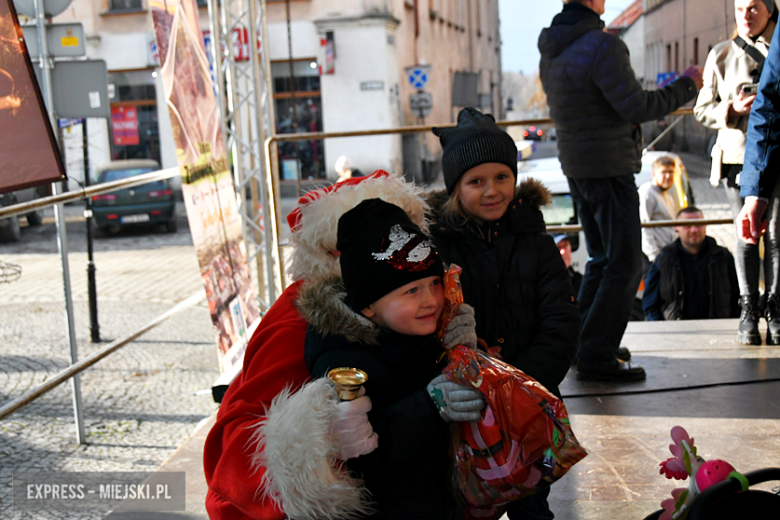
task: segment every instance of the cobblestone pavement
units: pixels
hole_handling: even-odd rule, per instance
[[[14,470],[68,471],[154,471],[190,434],[199,422],[209,417],[217,408],[208,391],[219,373],[213,332],[206,304],[187,309],[82,373],[83,413],[87,433],[85,445],[76,445],[71,386],[66,383],[0,422],[0,517],[16,519],[39,518],[98,519],[104,514],[46,511],[38,514],[11,510],[11,475]],[[24,229],[21,243],[0,246],[0,260],[21,265],[23,274],[16,282],[0,285],[0,404],[22,395],[70,363],[65,321],[63,284],[51,210],[47,210],[47,223],[41,227]],[[202,288],[196,257],[182,212],[178,234],[137,231],[95,241],[101,339],[107,342],[127,335]],[[66,207],[70,251],[69,256],[79,354],[83,358],[106,344],[90,344],[83,221],[78,208]]]

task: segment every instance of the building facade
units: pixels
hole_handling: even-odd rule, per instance
[[[644,67],[646,81],[649,88],[659,83],[659,75],[682,72],[691,65],[704,65],[708,53],[717,43],[730,39],[734,26],[734,0],[644,0]],[[707,155],[714,141],[714,132],[705,128],[689,116],[673,130],[674,134],[671,145],[679,149]],[[657,133],[656,129],[650,129],[649,134]]]
[[[466,93],[467,102],[499,116],[501,72],[498,0],[290,0],[292,57],[288,49],[288,32],[285,1],[267,0],[268,35],[277,133],[316,131],[334,132],[390,128],[418,124],[443,124],[453,122]],[[154,158],[164,167],[177,166],[171,127],[158,74],[159,58],[156,54],[152,16],[146,0],[74,0],[67,10],[53,19],[54,23],[81,22],[84,26],[88,57],[107,61],[112,121],[89,120],[90,157],[92,164],[127,158]],[[332,139],[280,145],[280,177],[293,180],[298,172],[303,179],[335,179],[334,161],[343,154],[350,158],[353,167],[367,173],[379,168],[402,173],[418,180],[430,180],[433,165],[441,153],[435,136],[415,134]],[[410,96],[421,91],[429,94],[433,107],[422,117],[410,107]],[[410,83],[407,68],[427,65],[426,83],[420,90]],[[202,31],[209,28],[206,2],[199,0]]]

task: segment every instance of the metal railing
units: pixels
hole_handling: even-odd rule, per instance
[[[126,188],[138,186],[152,182],[171,178],[180,175],[179,167],[175,167],[148,173],[125,179],[84,187],[79,190],[75,190],[41,198],[25,203],[21,203],[10,206],[0,207],[0,219],[31,212],[48,206],[78,201],[97,195],[111,192]]]
[[[160,316],[156,318],[129,335],[113,342],[97,352],[67,367],[41,385],[8,403],[0,408],[0,419],[4,418],[78,374],[158,325],[177,313],[202,301],[205,297],[205,291],[199,291]],[[0,208],[0,219],[27,213],[48,206],[81,200],[93,196],[170,178],[180,175],[180,170],[176,167],[149,173],[130,178],[94,185],[77,190],[46,197],[33,201]],[[356,137],[426,132],[431,131],[435,127],[455,127],[455,123],[444,125],[419,125],[398,128],[360,131],[303,133],[277,135],[265,139],[265,163],[271,179],[278,179],[276,156],[274,147],[278,142],[345,137]],[[718,225],[733,224],[733,219],[685,219],[679,220],[656,221],[643,223],[642,227],[649,228],[691,225]],[[501,126],[519,126],[549,124],[553,122],[548,119],[530,119],[515,121],[500,121],[496,123]],[[548,233],[581,231],[581,226],[576,225],[547,226]],[[693,112],[689,109],[677,110],[672,115],[689,115]],[[279,189],[273,189],[274,198],[278,197]],[[276,247],[277,252],[282,245],[277,240]],[[275,206],[279,208],[279,201],[275,200]],[[276,258],[283,257],[280,252]]]

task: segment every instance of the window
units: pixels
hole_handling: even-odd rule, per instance
[[[675,41],[674,48],[675,52],[674,57],[674,71],[679,71],[679,43]]]
[[[320,78],[315,58],[293,60],[293,68],[294,82],[290,76],[290,65],[288,61],[275,62],[271,64],[274,93],[276,128],[277,134],[319,132],[323,131],[322,120],[322,105],[320,89]],[[326,177],[323,140],[309,140],[305,141],[280,142],[278,146],[279,154],[280,175],[283,180],[294,180],[300,172],[300,179],[322,179]]]
[[[144,9],[143,0],[109,0],[109,11],[138,11]]]
[[[109,73],[109,83],[114,85],[115,96],[110,100],[112,115],[109,125],[111,129],[111,152],[112,160],[129,159],[152,159],[161,164],[158,116],[156,97],[155,81],[151,69]]]

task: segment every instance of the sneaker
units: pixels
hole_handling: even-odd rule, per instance
[[[621,346],[617,349],[616,353],[616,357],[621,360],[625,361],[629,361],[631,358],[631,354],[628,348]]]
[[[633,365],[629,362],[617,358],[612,361],[609,361],[602,364],[587,364],[579,360],[577,367],[577,379],[581,381],[622,382],[629,382],[642,381],[646,379],[646,374],[644,369],[640,366]]]
[[[776,295],[772,295],[767,298],[765,314],[767,322],[767,326],[766,345],[780,345],[780,296]]]
[[[758,298],[754,296],[740,296],[740,302],[741,312],[739,325],[737,333],[737,342],[744,345],[761,345],[761,338],[758,326],[759,321],[758,304]]]

